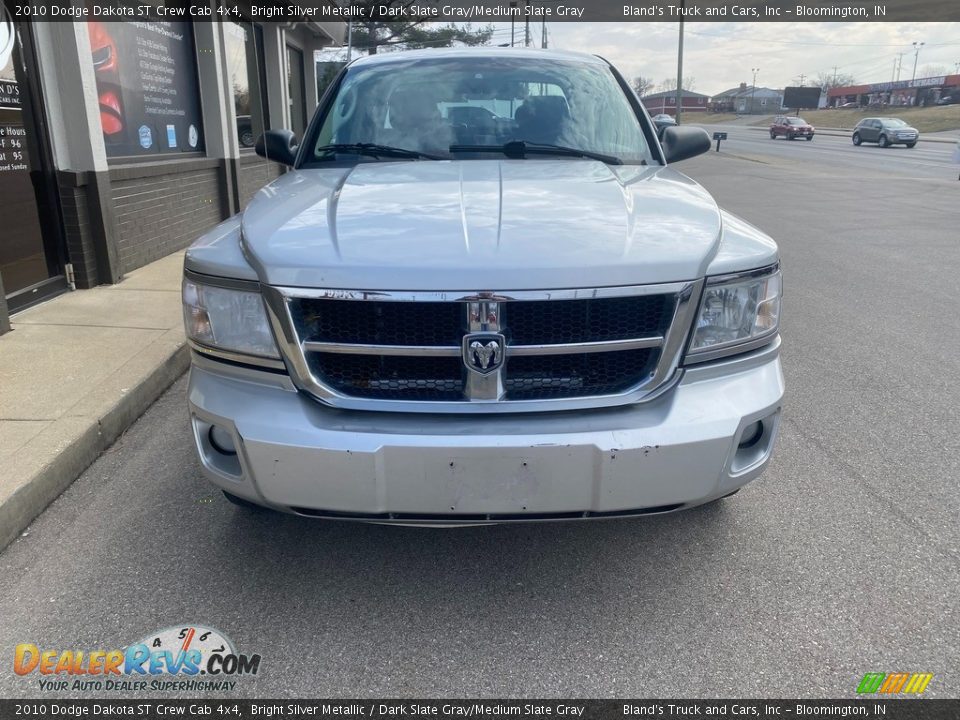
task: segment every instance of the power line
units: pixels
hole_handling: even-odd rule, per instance
[[[910,47],[911,42],[891,43],[840,43],[830,42],[777,40],[766,38],[752,38],[739,35],[734,36],[729,34],[711,33],[687,30],[689,34],[707,37],[723,38],[738,42],[754,42],[762,44],[807,45],[833,47]],[[947,42],[945,43],[930,44],[926,47],[960,46],[960,42]]]

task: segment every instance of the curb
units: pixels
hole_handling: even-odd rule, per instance
[[[119,397],[99,418],[95,419],[74,439],[59,451],[51,461],[40,469],[0,504],[0,551],[7,547],[51,503],[64,491],[138,418],[152,405],[155,400],[189,368],[189,348],[182,343],[148,373],[146,377],[128,392]]]

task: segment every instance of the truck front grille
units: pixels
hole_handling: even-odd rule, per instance
[[[468,410],[493,403],[503,411],[547,408],[550,401],[584,400],[587,406],[604,397],[635,401],[665,383],[674,372],[688,323],[689,300],[695,283],[676,283],[666,286],[546,292],[490,293],[475,295],[428,293],[387,294],[337,291],[274,290],[286,315],[281,321],[292,336],[286,352],[301,386],[329,404],[355,408],[416,411],[424,404],[447,406],[448,411]],[[473,338],[496,345],[490,370],[467,347]]]

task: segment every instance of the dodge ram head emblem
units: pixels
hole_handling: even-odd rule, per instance
[[[503,354],[505,340],[502,334],[480,333],[465,335],[463,343],[463,361],[470,370],[483,374],[491,373],[499,369],[503,362]]]

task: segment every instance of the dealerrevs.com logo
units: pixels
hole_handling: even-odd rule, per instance
[[[914,694],[918,695],[924,692],[934,676],[930,673],[908,673],[904,672],[888,673],[866,673],[855,691],[859,694]]]
[[[160,630],[122,649],[96,650],[46,649],[32,643],[17,644],[14,654],[14,672],[20,676],[36,679],[39,691],[62,691],[230,691],[237,685],[236,677],[258,674],[261,660],[260,654],[245,655],[237,652],[231,640],[217,630],[199,625],[186,625]]]

